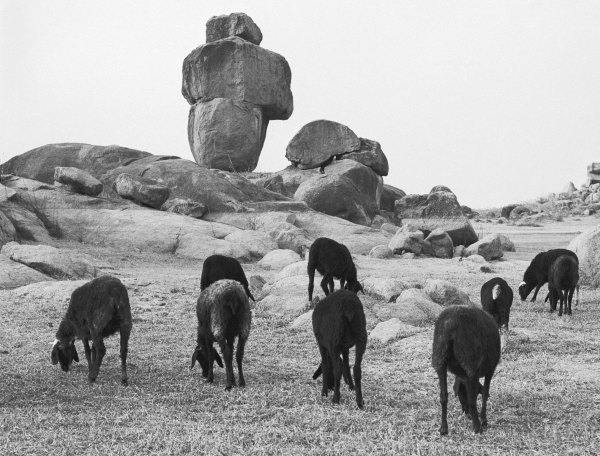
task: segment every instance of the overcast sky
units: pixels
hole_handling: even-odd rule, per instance
[[[426,193],[437,183],[451,187],[461,203],[477,208],[497,206],[560,190],[570,180],[578,186],[585,181],[587,164],[600,159],[600,1],[454,0],[327,1],[77,0],[0,0],[0,161],[47,143],[81,142],[99,145],[117,144],[158,154],[174,155],[193,160],[187,139],[188,104],[181,94],[181,66],[186,55],[205,40],[205,23],[211,16],[241,11],[250,15],[263,32],[262,46],[284,56],[291,66],[294,113],[288,121],[271,121],[257,171],[276,171],[286,166],[285,145],[304,124],[320,118],[344,123],[359,136],[379,141],[390,165],[390,174],[383,180],[410,193]]]

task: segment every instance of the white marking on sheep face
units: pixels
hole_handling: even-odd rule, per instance
[[[527,282],[523,281],[519,284],[519,288],[525,285],[527,284],[525,283]]]
[[[53,348],[59,343],[59,340],[57,339],[55,339],[52,345],[52,349]]]

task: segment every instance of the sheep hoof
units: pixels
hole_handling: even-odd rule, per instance
[[[226,391],[230,391],[231,390],[233,385],[227,385],[225,388]]]
[[[244,380],[240,380],[239,383],[239,387],[245,387],[246,385]]]
[[[121,382],[123,386],[128,386],[128,379],[122,379]]]
[[[440,427],[440,431],[439,429],[440,435],[446,435],[448,434],[448,430],[447,426],[445,427]]]
[[[483,419],[481,422],[481,427],[487,427],[488,425],[487,419]]]
[[[364,403],[361,399],[361,401],[358,401],[357,404],[358,408],[362,410],[363,408],[364,410]]]
[[[474,425],[473,428],[474,433],[477,434],[481,433],[482,431],[481,425],[477,426],[478,425]]]

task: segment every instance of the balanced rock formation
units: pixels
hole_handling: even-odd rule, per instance
[[[395,202],[395,218],[403,224],[413,226],[427,235],[437,228],[439,228],[448,233],[454,245],[463,245],[467,246],[477,241],[477,236],[467,217],[463,213],[454,193],[446,191],[442,187],[441,191],[433,191],[426,195],[418,195],[414,194],[408,195]],[[432,190],[439,190],[435,186]]]
[[[381,146],[379,142],[363,138],[360,138],[360,149],[355,152],[350,152],[344,155],[340,158],[353,160],[363,164],[369,167],[379,175],[382,176],[387,176],[389,171],[389,167],[387,159],[381,148]]]
[[[122,197],[133,201],[143,205],[158,209],[165,203],[169,196],[169,189],[165,186],[153,180],[139,177],[134,177],[126,173],[123,173],[118,175],[113,185],[116,192]]]
[[[234,13],[227,16],[212,17],[207,23],[207,43],[193,50],[183,61],[182,93],[191,106],[188,124],[188,136],[192,153],[197,163],[203,166],[230,171],[252,171],[256,166],[263,144],[269,120],[289,118],[293,111],[293,99],[291,89],[291,71],[288,63],[282,56],[258,46],[262,39],[261,31],[248,16],[242,13]]]
[[[54,177],[55,182],[63,185],[75,192],[90,196],[96,196],[102,192],[103,186],[101,182],[93,176],[87,172],[74,167],[59,167],[61,166],[55,168]]]

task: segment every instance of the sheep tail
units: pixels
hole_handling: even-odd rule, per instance
[[[497,284],[493,287],[492,292],[492,299],[495,300],[501,295],[501,288],[499,284]]]

